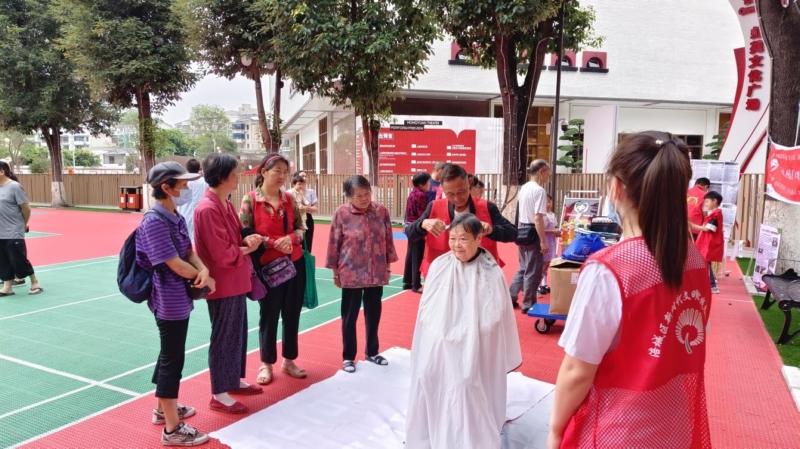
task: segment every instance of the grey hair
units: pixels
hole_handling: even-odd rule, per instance
[[[481,234],[483,230],[483,226],[481,222],[475,215],[470,213],[466,213],[458,216],[454,219],[450,226],[451,229],[454,229],[459,226],[462,226],[465,231],[473,236],[474,238],[478,238]]]

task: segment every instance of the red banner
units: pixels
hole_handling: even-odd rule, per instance
[[[767,159],[766,174],[767,194],[776,199],[789,203],[800,205],[800,147],[785,147],[771,142],[769,154]]]
[[[379,155],[378,168],[379,174],[413,174],[419,172],[431,172],[434,163],[439,161],[452,163],[463,166],[469,173],[474,173],[476,157],[476,129],[466,129],[457,134],[452,129],[430,128],[419,126],[400,125],[381,129],[379,137]]]

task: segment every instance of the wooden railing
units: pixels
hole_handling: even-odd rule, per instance
[[[92,175],[78,174],[64,176],[65,190],[70,203],[77,206],[117,207],[119,187],[140,185],[142,178],[138,175]],[[762,221],[764,209],[764,175],[749,175],[741,177],[738,198],[737,225],[733,233],[733,240],[744,240],[748,247],[755,243],[759,225]],[[386,205],[394,221],[403,221],[406,199],[412,187],[411,175],[380,175],[379,186],[373,188],[375,200]],[[350,175],[316,175],[309,180],[309,187],[316,189],[320,202],[320,217],[331,217],[338,206],[344,203],[343,183]],[[603,174],[558,174],[554,210],[560,210],[564,196],[571,191],[597,191],[599,195],[606,195],[606,180]],[[32,203],[50,203],[51,191],[51,178],[49,174],[18,175]],[[503,204],[509,189],[502,183],[502,175],[479,175],[486,186],[486,198],[499,205]],[[238,205],[242,197],[253,188],[254,175],[241,175],[238,189],[233,195],[234,204]]]

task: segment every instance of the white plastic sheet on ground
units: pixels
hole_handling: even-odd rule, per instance
[[[382,354],[391,362],[387,368],[361,361],[355,374],[341,372],[261,411],[210,434],[233,449],[403,449],[405,417],[410,379],[410,353],[406,349],[392,348]],[[508,379],[507,419],[518,421],[506,424],[503,437],[505,449],[544,449],[553,385],[526,377],[519,373],[510,373]]]

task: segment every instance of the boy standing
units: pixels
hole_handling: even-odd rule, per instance
[[[713,268],[713,262],[722,262],[724,254],[723,215],[719,207],[722,201],[722,196],[713,190],[705,194],[703,208],[706,212],[702,225],[700,226],[690,223],[690,229],[694,232],[699,233],[696,244],[704,258],[709,265],[709,275],[712,289],[712,293],[718,294],[719,290]]]

